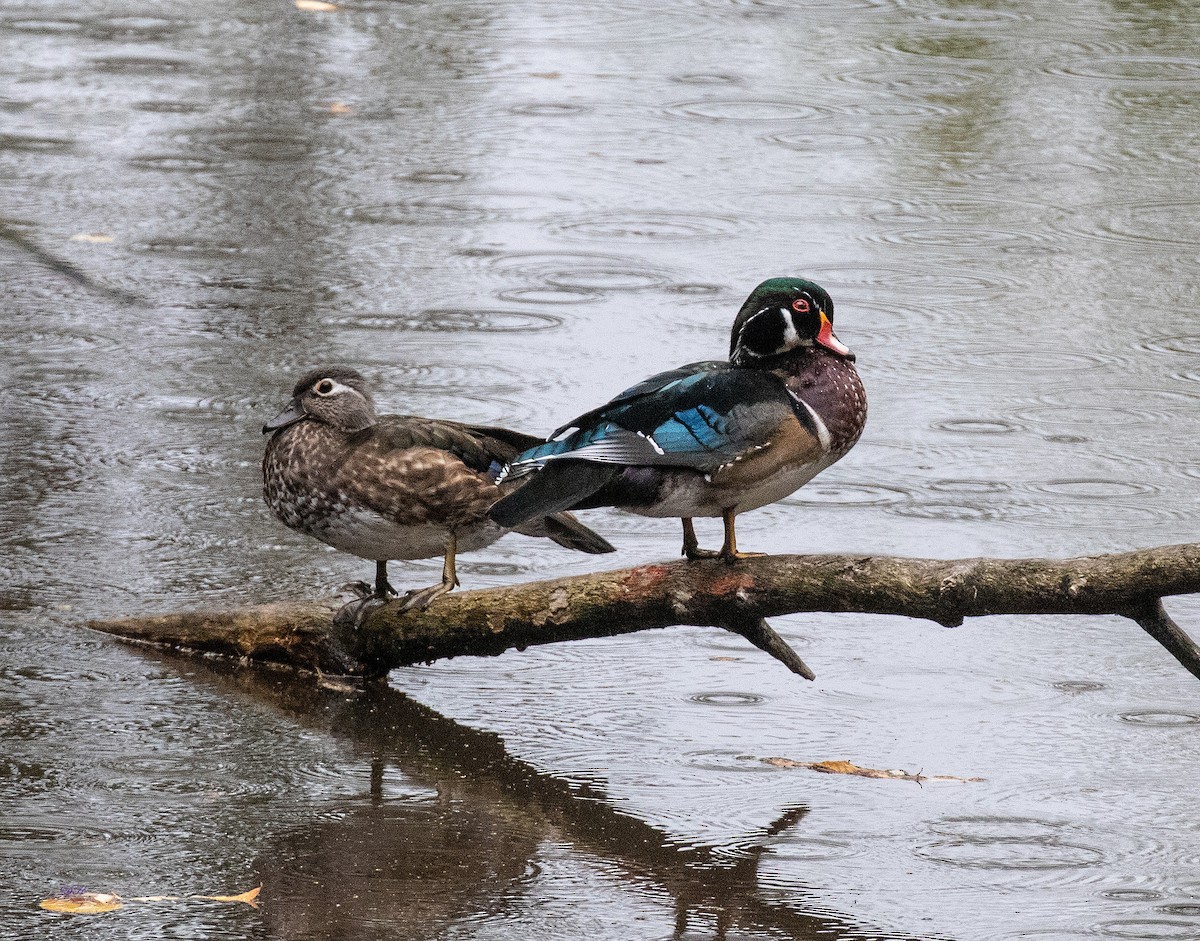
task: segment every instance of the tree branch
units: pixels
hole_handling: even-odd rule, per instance
[[[461,655],[495,655],[514,648],[680,625],[721,627],[739,633],[804,677],[813,678],[810,669],[762,619],[794,612],[845,612],[900,615],[957,627],[968,617],[1002,614],[1117,614],[1135,621],[1200,679],[1200,647],[1164,613],[1161,597],[1200,592],[1200,543],[1072,559],[998,559],[936,560],[872,556],[769,556],[730,563],[714,560],[666,563],[448,595],[424,611],[401,612],[399,602],[386,603],[369,614],[358,629],[333,621],[334,602],[274,604],[221,613],[189,613],[90,623],[96,629],[128,638],[282,663],[323,672],[381,676],[394,667]]]

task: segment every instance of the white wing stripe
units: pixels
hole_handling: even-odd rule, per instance
[[[793,399],[804,407],[812,419],[817,430],[818,438],[824,450],[829,452],[832,442],[832,437],[826,425],[812,407],[803,399],[788,390]]]

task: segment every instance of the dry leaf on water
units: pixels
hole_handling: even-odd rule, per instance
[[[236,895],[225,895],[199,896],[199,898],[224,902],[240,902],[245,903],[257,908],[257,899],[262,888],[261,883],[259,886],[246,892]]]
[[[113,911],[122,907],[122,902],[120,897],[116,895],[103,893],[87,893],[83,894],[57,897],[42,900],[38,906],[48,911],[78,914],[96,914]]]
[[[105,233],[78,233],[70,236],[70,241],[82,242],[94,244],[107,244],[113,242],[113,236]]]
[[[299,10],[306,12],[332,12],[338,9],[337,4],[326,2],[323,0],[294,0],[295,7]]]
[[[832,760],[813,762],[801,762],[782,757],[769,757],[761,759],[765,764],[782,768],[805,768],[823,773],[848,775],[879,779],[906,780],[919,783],[925,781],[940,781],[970,783],[980,782],[986,780],[978,777],[966,778],[948,775],[926,775],[893,769],[877,769],[860,767],[848,761],[840,760]]]
[[[43,900],[38,904],[42,909],[50,911],[75,914],[97,914],[121,909],[126,902],[148,902],[181,901],[192,899],[198,899],[225,902],[240,902],[258,908],[257,900],[262,888],[261,883],[258,887],[237,895],[204,895],[174,896],[156,895],[123,899],[119,895],[103,893],[88,893],[66,896],[59,896]]]

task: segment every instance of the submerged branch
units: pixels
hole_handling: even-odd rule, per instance
[[[806,665],[762,619],[791,613],[818,612],[894,614],[956,627],[967,617],[1006,614],[1116,614],[1134,620],[1200,679],[1200,647],[1164,613],[1161,597],[1200,592],[1200,543],[1065,560],[1017,559],[932,560],[874,556],[770,556],[729,563],[716,560],[674,562],[448,595],[424,611],[401,612],[399,602],[388,602],[369,614],[358,629],[333,624],[333,602],[272,604],[224,613],[189,613],[90,623],[96,629],[128,638],[281,663],[322,672],[381,676],[394,667],[462,655],[497,655],[509,649],[679,625],[719,627],[739,633],[804,677],[813,678]]]

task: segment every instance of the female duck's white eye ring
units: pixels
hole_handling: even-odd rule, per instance
[[[328,395],[334,390],[334,383],[328,379],[324,379],[317,383],[313,390],[320,395]]]
[[[796,311],[802,313],[808,313],[810,310],[810,305],[808,300],[804,298],[799,298],[792,302],[792,308]]]

